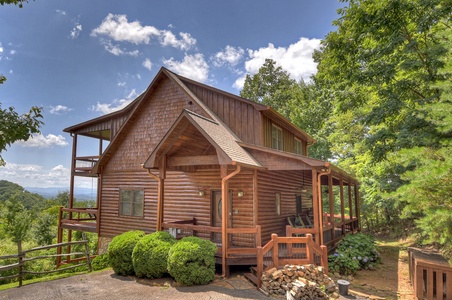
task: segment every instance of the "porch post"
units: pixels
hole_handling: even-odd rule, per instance
[[[358,226],[357,230],[359,231],[361,230],[361,226],[360,209],[360,202],[359,189],[358,184],[355,183],[355,202],[356,212],[356,216],[358,220]]]
[[[164,212],[164,181],[166,177],[166,156],[162,157],[162,158],[159,170],[158,187],[158,196],[157,215],[157,219],[156,230],[158,231],[162,231],[162,227]]]
[[[227,262],[228,236],[228,231],[227,231],[229,224],[228,225],[229,211],[229,179],[236,175],[241,171],[241,167],[237,165],[237,169],[228,175],[227,174],[227,165],[221,165],[220,169],[222,180],[222,276],[224,277],[228,276],[228,269]]]
[[[341,218],[342,226],[341,224],[342,235],[345,235],[345,210],[344,199],[343,180],[341,177],[340,182],[340,192],[341,210]]]
[[[317,187],[319,183],[318,184],[317,177],[317,170],[313,168],[312,171],[312,187],[313,193],[312,198],[313,204],[314,226],[315,232],[316,230],[315,242],[319,245],[321,245],[321,232],[322,228],[321,221],[319,217],[319,210],[320,210],[318,197],[318,189]]]

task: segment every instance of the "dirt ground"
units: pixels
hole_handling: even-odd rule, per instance
[[[371,299],[390,299],[411,300],[415,298],[412,286],[409,280],[409,273],[408,256],[406,248],[410,245],[410,241],[398,240],[386,240],[382,239],[378,244],[378,248],[382,258],[382,263],[376,267],[376,270],[363,270],[358,272],[350,282],[350,290],[373,296]]]

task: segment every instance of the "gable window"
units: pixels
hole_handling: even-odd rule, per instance
[[[272,148],[278,150],[283,150],[282,135],[282,129],[279,127],[275,125],[272,125]]]
[[[139,216],[139,217],[143,216],[144,198],[144,190],[130,190],[124,189],[120,191],[120,207],[119,214],[123,216]]]
[[[294,153],[297,154],[302,154],[302,144],[301,140],[300,140],[296,138],[294,138]]]

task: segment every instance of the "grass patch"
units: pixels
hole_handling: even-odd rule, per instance
[[[53,274],[55,275],[44,276],[39,278],[35,278],[23,281],[22,286],[28,285],[30,284],[44,282],[56,280],[74,276],[78,275],[97,273],[110,269],[112,268],[108,268],[97,271],[89,272],[86,271],[69,273]],[[17,282],[11,282],[13,283],[9,283],[1,285],[0,286],[0,291],[1,291],[13,288],[17,288],[20,284]]]

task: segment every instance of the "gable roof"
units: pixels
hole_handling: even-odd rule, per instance
[[[188,110],[183,110],[180,115],[160,142],[152,152],[149,157],[143,165],[144,168],[158,168],[158,158],[167,153],[171,148],[189,123],[195,127],[215,148],[217,153],[219,164],[235,164],[255,168],[259,168],[263,166],[256,160],[243,148],[238,143],[242,141],[234,135],[222,124],[214,120],[206,118]]]

